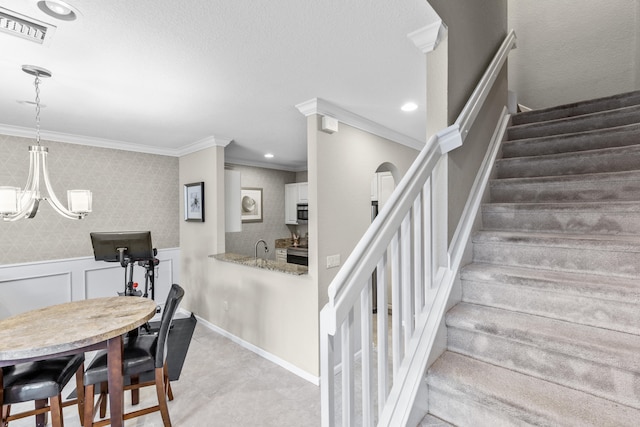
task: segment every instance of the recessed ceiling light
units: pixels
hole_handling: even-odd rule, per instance
[[[274,155],[270,153],[268,153],[263,156],[266,158],[274,158]]]
[[[415,111],[418,107],[418,105],[416,103],[412,102],[406,102],[401,108],[402,111],[406,112],[410,112]]]
[[[53,17],[57,19],[68,21],[72,21],[77,19],[79,13],[77,9],[69,4],[63,1],[59,0],[41,0],[37,2],[38,8],[42,11],[48,15]]]

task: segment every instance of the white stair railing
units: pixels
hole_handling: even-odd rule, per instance
[[[515,43],[513,30],[506,38],[454,125],[431,137],[390,198],[329,286],[329,301],[321,312],[321,397],[323,426],[383,425],[388,426],[406,425],[426,368],[428,358],[471,227],[475,212],[468,206],[478,206],[484,185],[477,180],[450,248],[439,249],[433,242],[434,230],[446,230],[447,224],[439,224],[436,215],[432,215],[434,204],[433,184],[445,178],[436,166],[447,152],[461,146]],[[377,294],[377,320],[374,326],[372,311],[372,274],[376,274]],[[482,168],[484,179],[488,178],[489,162],[498,154],[495,148],[488,153]],[[387,287],[391,284],[391,325],[390,330],[386,314],[388,309]],[[499,128],[504,132],[507,116],[505,111]],[[373,343],[375,325],[377,342]],[[437,260],[447,260],[444,266]]]

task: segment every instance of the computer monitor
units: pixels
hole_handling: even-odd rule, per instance
[[[138,231],[136,232],[91,232],[90,235],[94,252],[95,260],[99,261],[116,262],[121,261],[119,248],[124,248],[123,254],[125,259],[131,262],[150,260],[154,260],[154,253],[150,231]]]

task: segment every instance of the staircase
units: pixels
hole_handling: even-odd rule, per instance
[[[496,178],[490,182],[490,202],[482,208],[482,229],[473,238],[473,262],[461,270],[462,301],[447,313],[448,349],[428,370],[429,415],[420,425],[492,426],[513,425],[560,426],[640,426],[640,91],[515,115],[496,167]]]

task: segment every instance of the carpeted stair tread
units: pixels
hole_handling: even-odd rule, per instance
[[[449,350],[547,381],[589,393],[602,398],[640,409],[640,365],[637,355],[640,350],[640,336],[505,310],[462,303],[451,309],[447,316]]]
[[[583,274],[559,271],[477,263],[473,263],[464,267],[461,271],[460,276],[463,281],[468,281],[492,283],[503,283],[519,289],[528,288],[546,293],[561,294],[576,297],[586,297],[617,302],[627,302],[640,304],[640,281],[634,278],[624,278],[601,275]]]
[[[465,329],[485,334],[499,335],[505,338],[529,345],[548,349],[560,353],[635,372],[640,374],[640,336],[626,333],[599,328],[538,316],[462,302],[458,304],[447,313],[447,326],[460,329]],[[611,348],[615,348],[617,352],[611,352]]]
[[[640,200],[640,171],[625,171],[590,174],[543,177],[511,178],[493,179],[489,182],[492,202],[500,203],[526,201],[526,202],[581,201]]]
[[[565,387],[447,351],[429,369],[428,379],[430,412],[436,416],[458,426],[521,426],[525,425],[548,426],[637,426],[637,422],[640,417],[640,411],[584,392]]]
[[[520,124],[551,120],[578,115],[582,115],[612,109],[616,109],[634,105],[640,104],[640,91],[634,91],[600,98],[585,100],[567,104],[540,109],[533,110],[516,114],[512,118],[513,124]]]
[[[475,234],[473,238],[473,262],[499,264],[530,268],[553,269],[570,272],[579,272],[626,277],[640,277],[640,239],[636,236],[618,235],[615,239],[610,236],[593,234],[583,235],[564,233],[549,233],[482,231]]]
[[[634,123],[629,125],[561,135],[555,135],[543,137],[522,139],[511,141],[505,141],[502,146],[502,157],[506,158],[550,154],[555,154],[569,152],[577,152],[594,149],[625,146],[630,145],[640,144],[640,123]]]
[[[571,117],[563,118],[541,122],[523,124],[510,126],[507,130],[508,139],[511,141],[520,139],[541,137],[554,135],[574,133],[620,126],[636,123],[640,123],[640,105],[634,105],[617,109],[592,113]]]
[[[605,172],[634,171],[640,171],[640,144],[628,146],[604,148],[573,153],[562,153],[523,157],[514,157],[506,159],[496,160],[497,178],[503,178],[547,176],[556,176],[578,174],[591,174]]]
[[[611,201],[605,204],[598,202],[568,202],[510,203],[487,203],[482,205],[482,222],[484,230],[562,232],[577,233],[612,234],[635,234],[640,235],[640,202],[634,201]]]

